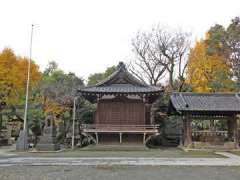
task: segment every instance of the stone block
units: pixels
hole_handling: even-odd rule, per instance
[[[16,144],[16,150],[19,151],[23,151],[27,150],[29,145],[28,142],[28,136],[26,131],[22,130],[21,130],[18,138]]]

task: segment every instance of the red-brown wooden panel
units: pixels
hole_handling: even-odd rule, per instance
[[[130,124],[134,125],[134,124],[138,125],[145,124],[145,106],[143,102],[134,101],[128,100],[130,101],[122,101],[124,102],[118,101],[101,101],[98,103],[97,110],[96,119],[95,123],[98,124],[112,124],[125,125]]]

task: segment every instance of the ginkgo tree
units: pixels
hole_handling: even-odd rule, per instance
[[[27,78],[28,58],[15,55],[12,49],[8,48],[6,48],[0,52],[0,89],[2,100],[6,105],[9,105],[13,106],[19,104],[24,98],[25,91]],[[41,78],[41,74],[38,67],[33,60],[32,62],[31,60],[30,81],[30,90],[35,87],[36,87]]]
[[[204,40],[202,40],[197,42],[195,46],[190,51],[187,70],[187,82],[191,85],[194,92],[222,92],[231,91],[233,86],[233,82],[231,78],[231,73],[230,68],[226,61],[224,57],[217,54],[208,54],[207,50],[207,46]]]

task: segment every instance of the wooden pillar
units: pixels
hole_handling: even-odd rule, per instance
[[[100,143],[99,142],[98,135],[97,131],[95,134],[96,138],[96,144]]]
[[[122,144],[122,133],[120,131],[119,136],[120,144]]]
[[[183,123],[184,119],[182,115],[181,118],[181,124],[179,123],[178,122],[179,126],[179,136],[180,134],[179,139],[179,145],[182,146],[183,146],[183,140],[184,128],[183,130],[184,126],[184,121]]]
[[[152,115],[151,114],[151,104],[145,104],[145,124],[149,125],[147,124],[153,124],[154,123],[153,119],[154,119]]]
[[[213,131],[215,130],[214,121],[214,119],[211,119],[210,122],[210,130]]]
[[[239,146],[238,137],[239,139],[238,131],[238,127],[236,114],[233,118],[233,141],[235,142],[237,149]]]
[[[185,147],[187,147],[191,145],[192,143],[192,133],[191,120],[188,116],[184,116],[186,117],[183,119],[183,129],[184,133],[183,134],[183,138],[184,142],[183,143]]]
[[[146,134],[145,132],[143,135],[143,144],[145,144]]]
[[[239,147],[238,136],[239,138],[238,131],[237,118],[235,114],[234,116],[233,116],[229,119],[228,120],[228,140],[233,142],[235,143],[237,148]]]
[[[185,139],[186,136],[186,121],[184,116],[182,119],[183,124],[182,129],[182,144],[184,147],[185,144],[186,139],[185,141],[186,137]]]
[[[228,131],[228,141],[233,141],[234,133],[234,117],[230,117],[227,121]]]

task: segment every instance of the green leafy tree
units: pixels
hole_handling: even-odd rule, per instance
[[[43,73],[43,75],[40,88],[41,100],[42,101],[44,114],[53,113],[55,120],[55,124],[59,127],[60,130],[58,139],[63,140],[66,136],[66,134],[69,130],[71,126],[71,122],[72,116],[73,102],[76,95],[76,90],[84,85],[83,80],[75,75],[74,73],[66,73],[60,69],[58,67],[56,62],[51,61]],[[79,108],[83,106],[81,102],[78,102]]]
[[[216,92],[222,92],[227,90],[228,91],[235,91],[233,90],[237,87],[236,86],[233,80],[232,81],[229,75],[230,74],[223,71],[216,71],[214,74],[214,79],[211,80],[213,81],[210,81],[208,85],[210,88],[211,89],[215,91]]]
[[[46,113],[50,112],[55,114],[55,116],[59,115],[63,112],[68,110],[69,108],[71,109],[73,105],[73,100],[75,96],[76,90],[80,87],[84,85],[83,81],[82,79],[77,77],[74,73],[65,73],[61,70],[58,67],[56,62],[51,61],[46,69],[43,73],[43,75],[41,85],[41,89],[42,97],[44,108],[45,113]]]
[[[105,71],[106,72],[101,73],[97,73],[91,74],[88,78],[88,85],[94,85],[106,78],[113,73],[116,69],[116,67],[114,66],[110,66],[112,67],[108,67]]]
[[[223,57],[227,58],[229,57],[229,53],[227,44],[226,40],[227,36],[227,32],[226,32],[224,27],[222,25],[216,24],[215,26],[211,27],[207,33],[206,34],[206,38],[204,41],[204,42],[206,45],[208,55],[216,55],[216,54]]]
[[[10,113],[13,115],[9,116],[2,117],[1,113],[6,107],[14,109],[18,105],[23,105],[25,100],[25,91],[27,78],[28,58],[20,56],[16,56],[13,50],[9,48],[4,48],[0,53],[0,127],[1,129],[3,118],[5,122],[6,122],[16,116],[16,113]],[[41,74],[38,68],[38,65],[33,61],[31,61],[30,78],[29,101],[30,104],[35,101],[34,91],[38,86],[41,78]],[[21,111],[18,118],[23,119],[23,111]]]
[[[238,90],[240,90],[240,17],[235,17],[237,18],[232,19],[232,21],[230,25],[228,26],[227,31],[227,42],[229,49],[229,54],[230,60],[232,67],[233,72],[235,77],[236,77],[237,81]]]
[[[210,55],[214,54],[225,58],[226,64],[227,62],[230,66],[235,79],[236,79],[238,91],[240,88],[240,17],[236,17],[232,19],[230,24],[225,29],[224,26],[218,24],[210,28],[210,29],[207,33],[207,38],[206,42],[208,50],[209,55]]]

